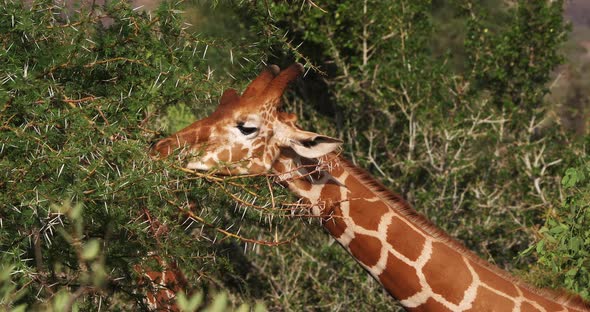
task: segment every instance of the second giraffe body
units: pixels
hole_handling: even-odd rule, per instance
[[[342,142],[336,139],[301,130],[295,124],[295,115],[279,112],[277,108],[282,94],[288,83],[302,72],[302,65],[296,64],[279,73],[277,66],[271,67],[254,80],[241,97],[233,90],[225,91],[217,110],[209,117],[197,122],[156,144],[154,150],[159,156],[168,156],[174,149],[183,148],[182,154],[189,158],[187,167],[202,170],[217,168],[225,174],[265,173],[272,169],[290,189],[309,203],[314,214],[321,217],[323,225],[338,242],[394,297],[409,311],[589,311],[587,305],[576,297],[559,296],[547,291],[536,290],[518,281],[471,253],[416,212],[398,196],[388,191],[372,177],[334,152]]]

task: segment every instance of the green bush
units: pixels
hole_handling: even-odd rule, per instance
[[[585,299],[590,299],[590,257],[588,247],[590,243],[590,161],[585,157],[581,166],[567,169],[561,183],[565,194],[563,203],[548,215],[546,223],[539,231],[541,238],[537,243],[529,248],[527,252],[536,252],[540,264],[536,269],[535,276],[539,285],[561,285],[573,292],[578,293]]]
[[[88,310],[99,306],[107,310],[133,310],[146,307],[143,298],[148,289],[142,289],[133,266],[147,262],[148,254],[155,253],[177,264],[191,279],[196,291],[207,286],[207,296],[224,288],[211,282],[222,278],[228,269],[227,261],[217,259],[211,243],[233,233],[223,234],[218,226],[229,227],[228,215],[232,210],[217,208],[235,205],[218,192],[234,187],[230,183],[212,182],[189,175],[168,163],[152,160],[148,155],[149,146],[159,135],[151,129],[156,124],[166,125],[166,120],[156,118],[168,107],[190,106],[194,111],[202,112],[204,106],[192,106],[193,102],[210,103],[224,88],[229,78],[212,76],[205,52],[212,43],[222,50],[224,46],[187,32],[179,8],[164,2],[153,16],[136,11],[125,1],[110,1],[106,7],[92,8],[82,6],[79,13],[56,5],[51,1],[34,1],[28,7],[21,1],[2,1],[0,25],[0,126],[0,249],[2,253],[0,310],[16,308],[66,310],[73,308]],[[258,50],[252,49],[243,53],[235,51],[236,57],[258,55]],[[192,213],[188,204],[193,197],[200,200]]]
[[[301,97],[291,101],[287,108],[298,113],[305,128],[338,136],[344,140],[344,153],[361,167],[367,168],[377,177],[406,198],[420,211],[484,258],[508,270],[515,270],[534,281],[526,272],[538,268],[534,256],[519,257],[537,238],[537,225],[545,223],[548,213],[560,206],[561,172],[586,153],[579,139],[556,124],[542,132],[544,121],[554,108],[554,103],[544,103],[552,73],[563,60],[559,51],[569,29],[562,19],[563,1],[518,1],[509,6],[499,1],[432,3],[428,1],[341,1],[321,4],[322,11],[311,8],[302,15],[300,9],[281,3],[270,4],[273,19],[261,18],[260,24],[265,24],[267,31],[281,37],[285,28],[289,30],[289,44],[275,43],[276,49],[317,65],[324,75],[309,74],[305,86],[298,87]],[[451,11],[453,32],[464,38],[444,47],[433,44],[449,26],[436,9]],[[544,285],[559,288],[565,284],[557,280]],[[580,293],[587,285],[572,288]]]

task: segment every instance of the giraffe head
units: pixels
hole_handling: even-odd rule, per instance
[[[281,148],[288,148],[304,158],[316,158],[327,154],[338,148],[342,142],[337,139],[299,129],[296,125],[296,115],[278,111],[282,95],[288,84],[303,72],[303,65],[295,63],[281,72],[275,64],[267,68],[254,80],[249,85],[241,96],[234,89],[228,89],[223,93],[218,107],[211,115],[194,123],[172,135],[156,143],[151,154],[164,158],[177,149],[181,149],[181,155],[186,156],[188,160],[186,167],[190,169],[207,170],[218,168],[220,173],[229,174],[255,174],[268,172],[281,152]]]

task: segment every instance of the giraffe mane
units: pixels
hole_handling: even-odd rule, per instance
[[[434,238],[463,254],[468,259],[506,280],[511,282],[538,295],[543,296],[571,308],[586,310],[590,307],[590,302],[583,299],[581,296],[562,289],[556,290],[536,288],[518,278],[511,275],[506,271],[486,261],[467,248],[460,242],[448,234],[429,220],[422,214],[416,210],[399,195],[391,191],[369,173],[365,170],[356,166],[340,155],[339,160],[347,171],[365,185],[378,196],[383,199],[385,203]]]

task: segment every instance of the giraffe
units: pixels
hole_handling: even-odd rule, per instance
[[[156,253],[148,256],[144,261],[152,261],[156,263],[158,269],[150,269],[145,262],[141,264],[137,264],[132,268],[139,275],[137,286],[142,289],[147,289],[143,302],[149,310],[160,311],[170,311],[172,312],[179,311],[175,301],[176,295],[179,291],[184,291],[188,288],[188,284],[184,275],[174,262],[168,262]]]
[[[150,310],[157,311],[167,311],[174,312],[179,311],[176,301],[176,294],[183,291],[190,295],[190,289],[186,278],[173,259],[168,259],[153,251],[149,251],[145,257],[142,257],[141,261],[133,265],[133,270],[137,276],[137,280],[135,293],[140,295],[138,303]],[[161,246],[160,237],[168,235],[168,227],[144,209],[141,216],[149,226],[148,229],[157,245]]]
[[[296,115],[278,111],[282,95],[288,84],[303,72],[302,64],[294,64],[282,71],[276,66],[270,66],[251,82],[241,96],[233,89],[226,90],[221,97],[218,108],[209,116],[156,143],[151,152],[157,158],[167,157],[176,149],[188,168],[198,170],[212,170],[223,175],[264,174],[270,172],[284,185],[310,205],[312,213],[320,219],[324,227],[340,245],[408,311],[590,311],[590,306],[580,298],[532,288],[478,257],[431,223],[397,195],[388,190],[368,173],[356,167],[338,153],[342,140],[302,130],[296,124]]]

